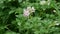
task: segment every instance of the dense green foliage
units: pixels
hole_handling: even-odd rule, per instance
[[[41,2],[42,0],[0,0],[0,34],[60,34],[60,0],[43,0],[45,2]],[[23,16],[24,9],[25,9],[30,6],[30,7],[34,7],[35,11],[36,12],[32,12],[29,16],[24,17],[26,16]]]

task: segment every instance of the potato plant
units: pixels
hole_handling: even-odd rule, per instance
[[[0,0],[0,34],[60,34],[60,0]]]

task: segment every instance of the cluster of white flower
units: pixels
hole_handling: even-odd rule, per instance
[[[25,16],[29,16],[32,12],[35,12],[35,8],[33,7],[26,7],[28,8],[24,9],[23,15]]]

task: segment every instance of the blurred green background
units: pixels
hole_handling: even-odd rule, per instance
[[[60,0],[0,0],[0,34],[60,34]],[[35,12],[32,12],[29,14],[29,16],[25,17],[23,14],[24,14],[24,9],[27,9],[27,7],[30,7],[29,10],[27,10],[27,11],[29,11],[31,7],[34,7],[31,9],[32,10],[32,9],[36,9],[34,10]],[[25,11],[26,11],[26,10]]]

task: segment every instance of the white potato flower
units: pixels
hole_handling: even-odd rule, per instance
[[[27,7],[28,8],[24,9],[23,15],[25,16],[29,16],[32,12],[35,12],[35,8],[33,7],[29,7],[31,6]]]
[[[24,9],[23,15],[25,16],[29,16],[30,15],[29,10]]]

